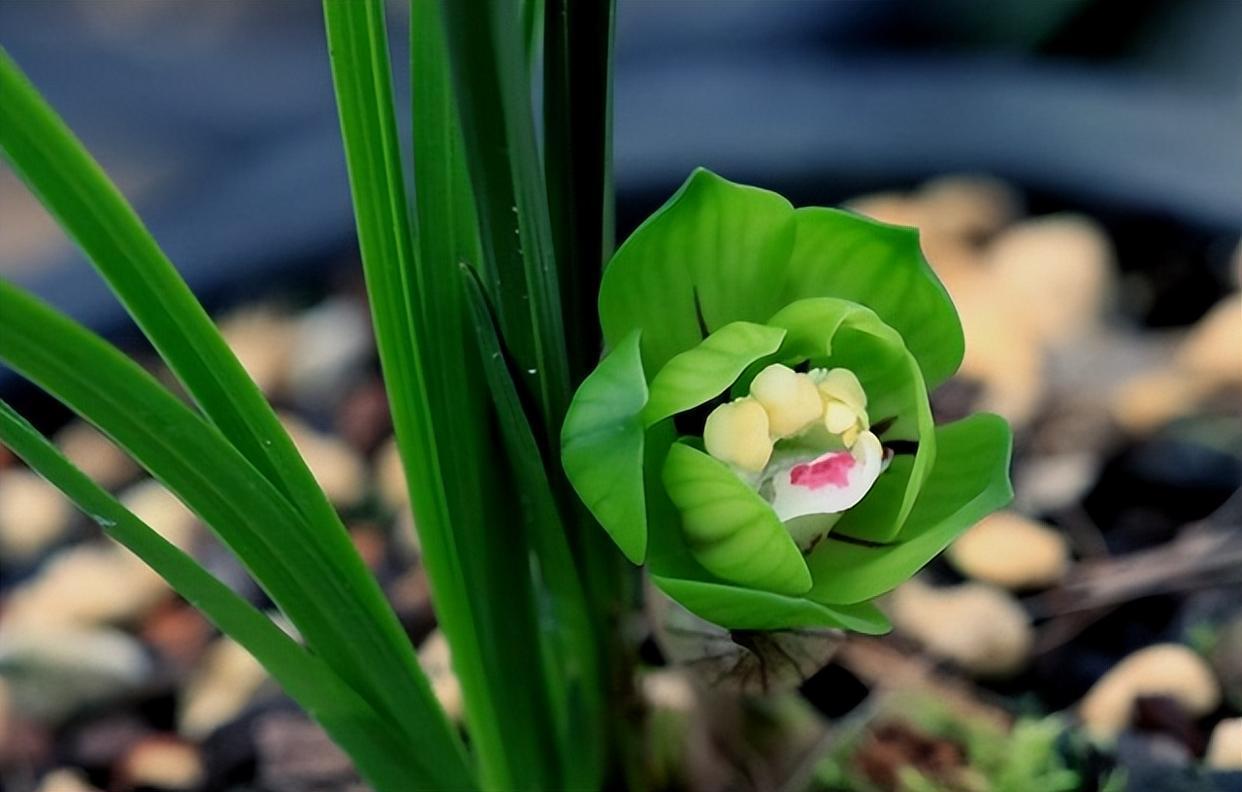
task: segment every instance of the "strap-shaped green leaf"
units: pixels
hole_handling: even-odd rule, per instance
[[[800,360],[809,358],[811,365],[848,368],[856,374],[868,397],[868,412],[872,420],[889,422],[880,439],[918,441],[913,459],[899,458],[879,477],[876,485],[858,505],[848,511],[833,529],[836,533],[874,542],[890,542],[898,537],[936,457],[936,438],[925,383],[915,360],[899,334],[872,311],[856,303],[832,298],[810,298],[793,302],[770,319],[769,324],[787,329],[787,337],[780,356]]]
[[[891,625],[882,612],[871,603],[828,606],[803,597],[795,597],[720,583],[653,575],[653,582],[663,591],[697,616],[730,630],[775,630],[822,627],[833,627],[870,635],[884,634],[891,629]]]
[[[608,265],[601,284],[599,303],[600,319],[607,343],[615,344],[635,328],[643,331],[643,361],[648,371],[656,372],[672,357],[697,345],[705,335],[733,321],[762,322],[781,306],[784,266],[795,242],[792,205],[775,193],[734,184],[704,169],[696,169],[681,189],[626,240]]]
[[[400,734],[410,745],[427,746],[425,771],[440,787],[471,784],[463,749],[437,704],[407,640],[392,642],[388,626],[400,631],[394,614],[347,536],[335,544],[308,532],[302,514],[214,427],[162,387],[155,378],[102,339],[13,286],[0,279],[0,358],[106,433],[211,526],[298,629],[314,652],[378,711],[400,726]]]
[[[669,451],[663,470],[665,489],[680,513],[683,531],[694,556],[707,570],[729,582],[782,594],[798,595],[810,590],[812,581],[802,554],[770,506],[725,464],[684,443],[675,443]]]
[[[396,792],[415,786],[428,787],[437,783],[436,778],[425,778],[395,735],[392,723],[381,717],[317,657],[306,651],[268,618],[209,573],[192,558],[158,534],[69,462],[57,449],[5,403],[0,400],[0,441],[62,492],[116,540],[158,573],[174,590],[256,658],[290,696],[302,706],[355,761],[360,772],[381,791]]]
[[[831,605],[861,602],[880,595],[908,579],[966,529],[1013,498],[1008,473],[1012,437],[1006,421],[992,414],[980,414],[937,428],[938,459],[906,523],[900,542],[882,546],[836,540],[832,534],[814,550],[807,560],[816,582],[808,598]]]
[[[644,428],[641,416],[649,395],[640,355],[640,334],[635,330],[614,348],[580,386],[568,410],[562,433],[562,463],[568,478],[582,500],[631,562],[641,564],[646,556],[647,528],[643,478]]]
[[[650,386],[650,397],[643,414],[645,422],[649,426],[673,415],[703,404],[727,390],[751,363],[778,350],[786,333],[783,329],[747,322],[733,322],[714,332],[695,347],[673,357],[654,377]]]
[[[76,242],[207,417],[267,479],[288,496],[294,507],[306,515],[314,532],[344,534],[343,526],[273,411],[190,290],[122,194],[11,59],[0,48],[0,147],[14,168],[70,237]]]
[[[929,390],[947,379],[960,365],[964,349],[963,330],[951,300],[921,252],[917,230],[884,224],[838,210],[806,206],[795,211],[796,238],[789,265],[789,300],[817,296],[833,296],[865,305],[900,334],[923,371]]]

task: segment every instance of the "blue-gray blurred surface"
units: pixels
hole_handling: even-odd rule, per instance
[[[814,2],[799,0],[620,0],[617,30],[615,160],[620,199],[664,195],[700,163],[729,176],[825,201],[949,171],[985,171],[1079,205],[1172,218],[1193,227],[1227,231],[1242,228],[1242,11],[1234,0],[997,2]],[[165,2],[161,0],[6,0],[0,4],[0,41],[130,195],[171,258],[205,299],[312,267],[350,248],[352,223],[318,3],[307,0]],[[39,261],[9,261],[0,269],[105,332],[122,319],[104,288],[67,244],[9,247]],[[405,19],[393,3],[392,36],[400,107],[407,107]],[[0,183],[9,234],[20,234],[30,212],[19,210],[12,178]]]

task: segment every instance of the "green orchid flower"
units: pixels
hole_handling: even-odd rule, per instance
[[[701,169],[621,246],[604,272],[598,305],[608,353],[575,394],[562,431],[562,458],[569,480],[592,513],[632,563],[647,565],[654,584],[690,611],[729,630],[762,630],[832,627],[877,634],[890,626],[871,600],[908,579],[968,527],[1012,499],[1008,473],[1011,439],[1008,426],[997,416],[982,414],[937,427],[932,419],[927,393],[958,369],[964,348],[961,325],[949,297],[920,252],[916,230],[883,225],[842,211],[813,207],[796,209],[778,194],[732,183]]]

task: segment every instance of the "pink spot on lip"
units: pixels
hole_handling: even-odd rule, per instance
[[[813,490],[817,490],[827,486],[843,488],[848,486],[848,474],[857,462],[850,453],[836,452],[825,455],[814,461],[797,465],[790,472],[790,480],[791,484]]]

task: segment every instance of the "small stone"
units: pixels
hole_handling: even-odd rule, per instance
[[[442,632],[438,628],[428,636],[418,650],[418,656],[421,667],[428,677],[437,700],[451,719],[458,721],[462,718],[463,712],[462,694],[459,682],[452,668],[450,651],[448,643]]]
[[[167,585],[143,563],[120,546],[100,541],[80,544],[59,551],[45,562],[36,576],[13,590],[6,604],[4,622],[6,626],[84,626],[131,622],[139,619],[170,595]]]
[[[41,780],[36,792],[100,792],[97,788],[88,783],[83,774],[79,770],[68,768],[59,768],[46,773]]]
[[[1114,395],[1110,407],[1111,413],[1121,427],[1135,434],[1146,434],[1168,423],[1193,411],[1204,394],[1204,389],[1198,380],[1174,369],[1161,369],[1137,375],[1121,384]]]
[[[170,735],[148,737],[133,746],[120,761],[117,771],[124,788],[172,790],[189,790],[199,788],[206,777],[202,757],[198,747]]]
[[[145,618],[139,632],[140,638],[177,669],[186,671],[197,662],[213,636],[213,628],[197,610],[178,600],[167,602]]]
[[[199,525],[197,518],[181,501],[158,482],[152,479],[147,479],[128,488],[120,497],[122,504],[139,519],[170,542],[185,552],[190,552],[198,535]]]
[[[867,195],[853,199],[845,205],[852,211],[883,223],[909,227],[920,227],[926,222],[926,213],[921,202],[901,193],[890,192]]]
[[[366,468],[360,456],[351,448],[335,437],[316,431],[297,419],[289,416],[282,416],[282,421],[313,474],[331,502],[337,506],[348,506],[359,502],[365,494],[366,480]]]
[[[954,290],[953,295],[963,326],[966,343],[965,355],[959,374],[982,384],[983,390],[977,408],[999,413],[1017,428],[1028,425],[1044,398],[1047,386],[1044,375],[1045,354],[1040,342],[1024,323],[1014,321],[1010,304],[998,299],[989,279],[979,278]]]
[[[1205,759],[1206,764],[1213,769],[1225,771],[1242,771],[1242,717],[1221,720],[1214,729],[1210,738]]]
[[[282,392],[287,382],[293,346],[295,327],[293,321],[285,314],[270,306],[261,305],[242,309],[228,315],[219,322],[219,328],[225,340],[252,379],[264,394],[271,396]]]
[[[1222,300],[1195,324],[1178,353],[1176,363],[1179,368],[1207,387],[1242,386],[1242,293],[1237,293]]]
[[[55,724],[84,708],[116,700],[133,692],[147,680],[152,670],[151,662],[139,644],[121,631],[103,628],[29,627],[16,628],[7,623],[0,635],[0,667],[4,667],[16,710],[26,716]]]
[[[392,433],[393,427],[387,394],[382,379],[376,377],[363,382],[351,390],[338,408],[334,422],[335,432],[352,447],[364,453],[369,453]]]
[[[1139,697],[1166,696],[1177,701],[1191,717],[1200,717],[1217,708],[1221,697],[1220,688],[1207,663],[1189,648],[1178,644],[1159,644],[1145,648],[1128,656],[1110,670],[1092,686],[1080,705],[1080,713],[1086,730],[1097,739],[1112,740],[1131,723],[1136,702]]]
[[[122,485],[136,477],[141,472],[138,464],[95,427],[83,421],[74,421],[55,435],[54,442],[69,460],[99,485],[110,490]]]
[[[50,484],[35,474],[25,469],[6,470],[0,477],[0,553],[5,557],[20,561],[33,559],[64,536],[70,526],[73,510],[68,500]]]
[[[380,447],[375,459],[375,475],[380,497],[389,508],[397,510],[409,505],[409,493],[400,454],[395,438],[391,438]]]
[[[387,544],[384,534],[375,525],[367,523],[360,523],[349,527],[350,536],[356,549],[368,568],[374,571],[379,569],[384,563],[387,551]]]
[[[342,397],[372,353],[374,347],[369,319],[365,310],[356,300],[342,297],[327,299],[298,318],[289,373],[290,386],[299,403],[314,405],[332,404]]]
[[[994,299],[1009,306],[1010,320],[1024,323],[1038,339],[1047,344],[1063,343],[1079,337],[1095,327],[1113,290],[1115,277],[1112,249],[1107,237],[1094,221],[1078,215],[1054,215],[1025,221],[1014,226],[996,239],[987,252]]]
[[[1070,507],[1079,502],[1097,480],[1102,463],[1099,452],[1090,451],[1068,451],[1024,459],[1014,474],[1015,507],[1028,513],[1051,512]]]
[[[183,690],[178,713],[178,732],[190,739],[202,739],[240,714],[251,702],[269,676],[258,662],[236,642],[227,638],[219,638],[207,649],[198,666],[192,673]]]
[[[925,226],[942,233],[969,240],[981,240],[993,235],[1018,218],[1021,208],[1021,201],[1012,187],[1000,180],[982,175],[957,174],[932,179],[921,186],[915,196],[922,206]]]
[[[915,579],[896,589],[890,600],[890,615],[897,628],[919,640],[931,653],[949,660],[971,674],[986,677],[1004,677],[1019,671],[1028,659],[1034,639],[1029,616],[1017,601],[1005,591],[982,583],[969,583],[943,588],[934,588]]]
[[[985,518],[960,537],[949,549],[948,558],[958,570],[968,577],[1012,590],[1048,587],[1063,579],[1070,565],[1069,549],[1063,536],[1052,528],[1011,511],[1002,511]]]

